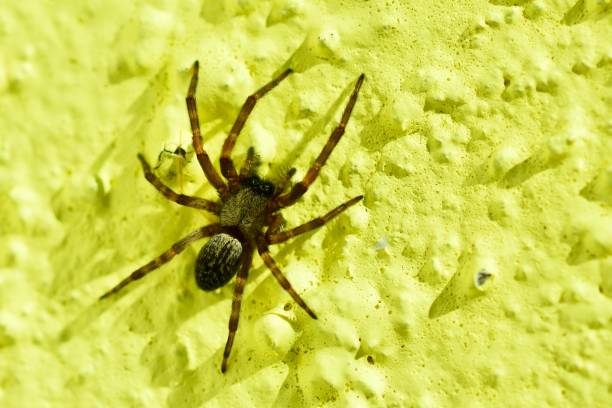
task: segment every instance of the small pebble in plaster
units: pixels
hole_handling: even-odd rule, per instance
[[[454,232],[448,232],[441,230],[435,232],[434,238],[427,250],[426,261],[421,268],[417,276],[420,281],[432,285],[436,285],[447,280],[451,275],[456,266],[457,259],[460,255],[463,244],[460,235]]]

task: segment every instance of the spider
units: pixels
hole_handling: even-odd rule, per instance
[[[292,287],[269,252],[269,246],[282,243],[301,234],[322,226],[364,197],[359,195],[338,206],[326,214],[292,229],[281,231],[284,219],[278,211],[292,205],[308,190],[344,133],[365,76],[360,74],[337,127],[333,131],[320,153],[301,181],[296,183],[289,189],[290,180],[296,171],[293,167],[275,184],[260,177],[256,174],[257,161],[255,150],[251,147],[238,173],[230,156],[239,134],[257,101],[293,72],[289,68],[246,99],[236,120],[223,144],[220,159],[220,170],[227,183],[221,178],[203,147],[195,96],[199,72],[199,62],[194,61],[186,101],[191,126],[193,147],[200,165],[208,181],[217,191],[221,200],[217,202],[177,193],[160,181],[142,154],[138,155],[145,177],[152,185],[168,199],[178,204],[211,212],[219,218],[218,222],[192,231],[156,258],[136,270],[99,298],[106,298],[166,263],[180,253],[190,244],[206,237],[211,237],[198,253],[195,265],[195,277],[197,285],[206,292],[224,286],[236,274],[229,325],[229,332],[222,358],[221,371],[225,373],[238,325],[242,296],[255,249],[278,282],[307,314],[317,320],[316,315]]]

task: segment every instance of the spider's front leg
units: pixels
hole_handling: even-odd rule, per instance
[[[278,228],[271,230],[269,229],[265,235],[266,241],[270,245],[275,244],[279,244],[304,233],[322,226],[350,207],[360,201],[364,197],[360,195],[340,205],[321,217],[316,218],[299,226],[286,231],[278,232]]]
[[[195,94],[199,75],[199,62],[195,61],[192,68],[192,76],[188,90],[186,101],[192,133],[192,142],[198,160],[204,172],[207,179],[215,188],[219,193],[221,197],[226,197],[228,193],[228,189],[224,182],[214,168],[209,156],[203,148],[199,119],[196,104]]]
[[[240,171],[240,180],[243,180],[250,176],[254,173],[256,168],[260,165],[260,159],[256,153],[254,148],[250,147],[247,152],[247,156]]]
[[[223,145],[220,160],[221,173],[228,181],[231,192],[239,189],[239,180],[237,172],[233,162],[231,158],[231,154],[237,140],[238,136],[243,128],[248,117],[254,108],[258,100],[275,87],[284,79],[294,71],[287,69],[274,79],[247,98],[242,107],[240,112],[227,137]]]
[[[220,210],[220,206],[218,203],[208,200],[177,193],[163,183],[152,171],[150,166],[142,154],[138,154],[138,158],[141,163],[145,177],[150,183],[168,199],[181,205],[206,210],[215,214],[218,214]]]
[[[316,159],[313,164],[308,170],[302,181],[294,185],[289,193],[279,196],[270,203],[269,208],[273,211],[289,206],[296,202],[308,189],[311,184],[315,181],[321,169],[324,165],[344,133],[345,129],[354,107],[362,84],[365,78],[365,74],[361,74],[357,81],[347,104],[344,110],[340,121],[338,125],[331,134],[328,140],[319,155]]]
[[[271,202],[282,194],[285,190],[287,186],[288,186],[291,179],[295,174],[296,173],[296,169],[295,168],[291,168],[279,181],[276,186],[276,188]]]

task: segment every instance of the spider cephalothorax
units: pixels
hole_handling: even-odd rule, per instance
[[[198,160],[208,181],[215,187],[221,199],[217,202],[176,193],[160,181],[142,155],[138,155],[146,179],[168,199],[184,206],[205,210],[217,215],[219,221],[191,232],[158,257],[138,269],[101,297],[105,298],[159,267],[181,252],[192,242],[207,237],[211,237],[199,252],[195,267],[196,284],[203,290],[210,291],[223,286],[236,276],[228,336],[223,355],[221,370],[225,373],[238,324],[242,295],[255,249],[280,284],[301,307],[312,317],[316,319],[316,315],[294,290],[279,268],[269,252],[269,246],[284,242],[296,236],[321,226],[363,198],[358,196],[340,205],[323,216],[286,231],[279,231],[285,220],[278,211],[293,204],[308,190],[343,134],[365,76],[360,75],[338,125],[334,130],[314,163],[301,181],[287,188],[295,171],[293,167],[276,184],[262,179],[256,173],[257,162],[254,149],[249,149],[246,160],[238,173],[230,156],[239,134],[248,116],[259,99],[277,85],[292,72],[289,68],[256,92],[247,98],[222,148],[220,163],[221,172],[227,183],[221,177],[213,166],[208,155],[203,149],[195,98],[199,67],[197,60],[193,65],[192,76],[186,100],[193,137],[192,142]]]
[[[256,175],[251,175],[242,179],[238,191],[229,195],[223,203],[219,213],[219,225],[231,229],[232,233],[220,233],[213,236],[200,250],[195,266],[196,282],[201,289],[208,291],[224,286],[237,272],[240,264],[240,257],[243,251],[242,242],[246,240],[254,240],[265,224],[266,218],[266,207],[274,192],[274,184],[263,180]]]

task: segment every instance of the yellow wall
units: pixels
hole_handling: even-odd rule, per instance
[[[245,406],[401,406],[442,407],[609,406],[612,396],[612,75],[612,4],[606,0],[444,1],[318,1],[296,0],[256,1],[9,1],[0,7],[0,407]],[[366,198],[329,225],[272,251],[285,274],[320,318],[312,321],[283,291],[257,257],[252,269],[228,373],[219,372],[232,296],[232,284],[210,294],[196,289],[192,265],[201,243],[107,301],[95,302],[100,295],[195,227],[214,221],[212,216],[168,202],[145,181],[136,154],[142,151],[165,182],[183,193],[215,198],[192,153],[185,97],[192,62],[200,60],[201,76],[197,97],[206,148],[214,160],[244,98],[287,66],[297,71],[257,105],[236,147],[235,156],[240,163],[248,146],[255,145],[262,158],[261,174],[273,178],[293,165],[302,177],[334,126],[359,73],[367,77],[345,135],[316,182],[300,203],[284,211],[289,228],[321,214],[357,194]],[[161,152],[180,145],[188,150],[186,165]]]

